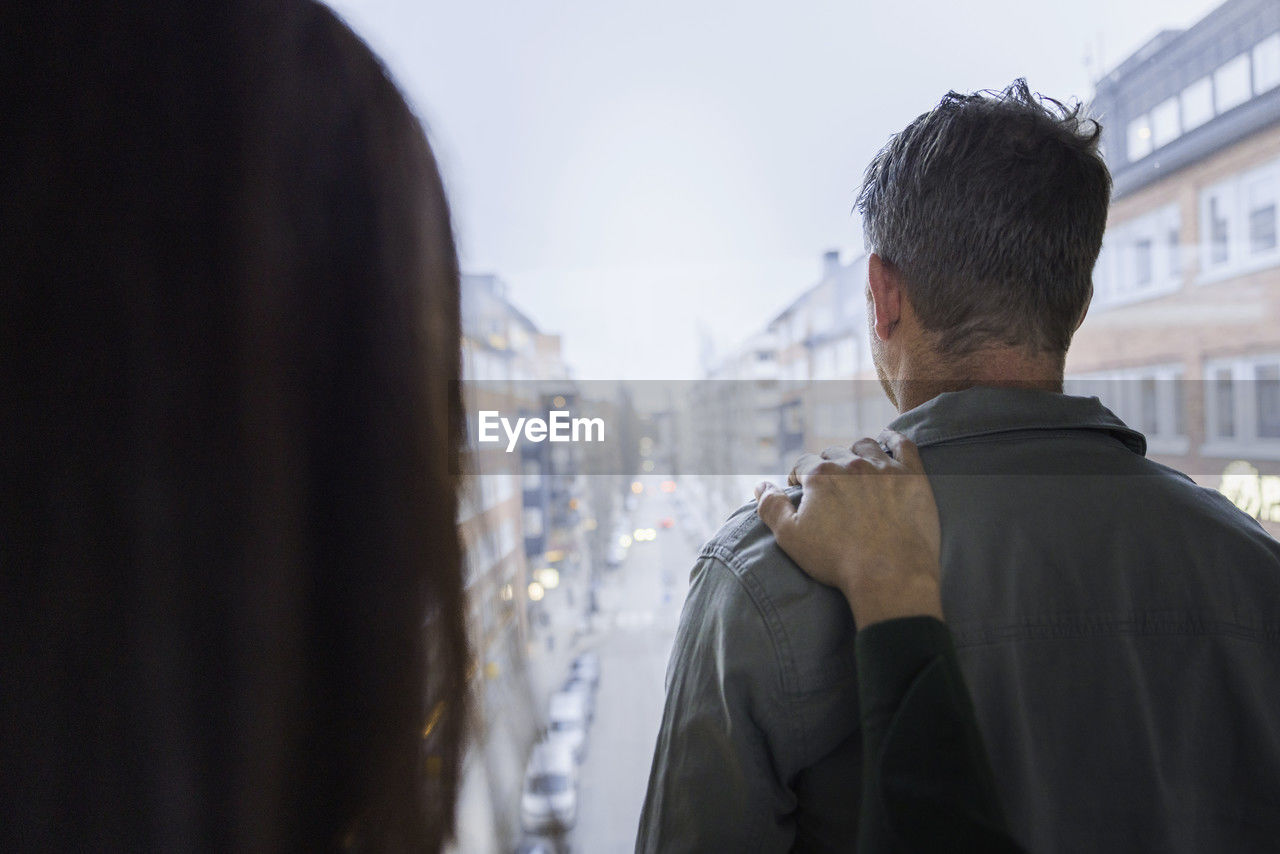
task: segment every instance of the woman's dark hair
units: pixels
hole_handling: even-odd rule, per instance
[[[1105,228],[1111,188],[1110,174],[1097,149],[1102,127],[1082,115],[1081,108],[1034,95],[1021,78],[1001,92],[948,93],[939,104],[894,135],[869,165],[857,200],[867,246],[902,273],[909,298],[924,327],[935,334],[941,352],[957,357],[994,344],[1064,355],[1092,295],[1092,275]]]
[[[207,4],[15,4],[4,9],[6,137],[0,145],[0,257],[4,258],[1,584],[3,850],[438,850],[451,832],[465,714],[467,659],[454,475],[460,439],[458,268],[442,181],[421,128],[374,54],[324,6],[305,1]]]

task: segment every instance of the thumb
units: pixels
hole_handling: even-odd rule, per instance
[[[789,540],[793,532],[795,522],[796,510],[787,495],[772,483],[764,482],[756,486],[757,513],[760,518],[770,529],[781,547],[786,550],[785,540]]]
[[[924,473],[923,463],[916,444],[900,433],[886,429],[880,434],[879,438],[890,450],[893,457],[901,462],[910,471],[914,473]]]

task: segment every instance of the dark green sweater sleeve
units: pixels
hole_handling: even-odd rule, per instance
[[[864,783],[858,844],[859,852],[1022,851],[1008,835],[991,770],[947,626],[932,617],[911,617],[880,622],[859,631],[855,643],[864,749]]]

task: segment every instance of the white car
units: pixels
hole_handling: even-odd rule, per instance
[[[595,686],[575,673],[570,675],[560,690],[566,693],[577,693],[583,696],[588,725],[594,722],[595,704]]]
[[[600,661],[599,656],[594,650],[589,650],[576,657],[571,666],[571,678],[585,680],[594,688],[598,686],[600,679]]]
[[[580,692],[562,692],[551,695],[549,706],[549,722],[548,741],[562,746],[571,753],[575,761],[581,762],[586,750],[586,738],[589,716],[586,700]]]
[[[521,799],[521,823],[525,833],[542,834],[558,834],[571,828],[576,821],[577,807],[577,769],[572,753],[556,742],[542,742],[535,746],[528,762]]]

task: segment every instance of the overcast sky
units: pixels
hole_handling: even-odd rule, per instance
[[[428,128],[450,194],[464,271],[497,273],[510,284],[512,299],[546,331],[562,333],[566,357],[581,379],[698,377],[699,329],[706,329],[723,351],[751,334],[817,278],[824,249],[841,249],[846,259],[861,249],[860,229],[850,210],[864,166],[889,136],[951,89],[1000,88],[1019,75],[1048,96],[1088,99],[1100,68],[1110,69],[1161,29],[1187,27],[1219,4],[1216,0],[1030,0],[898,0],[894,2],[745,2],[741,0],[336,0],[331,5],[381,54]]]

